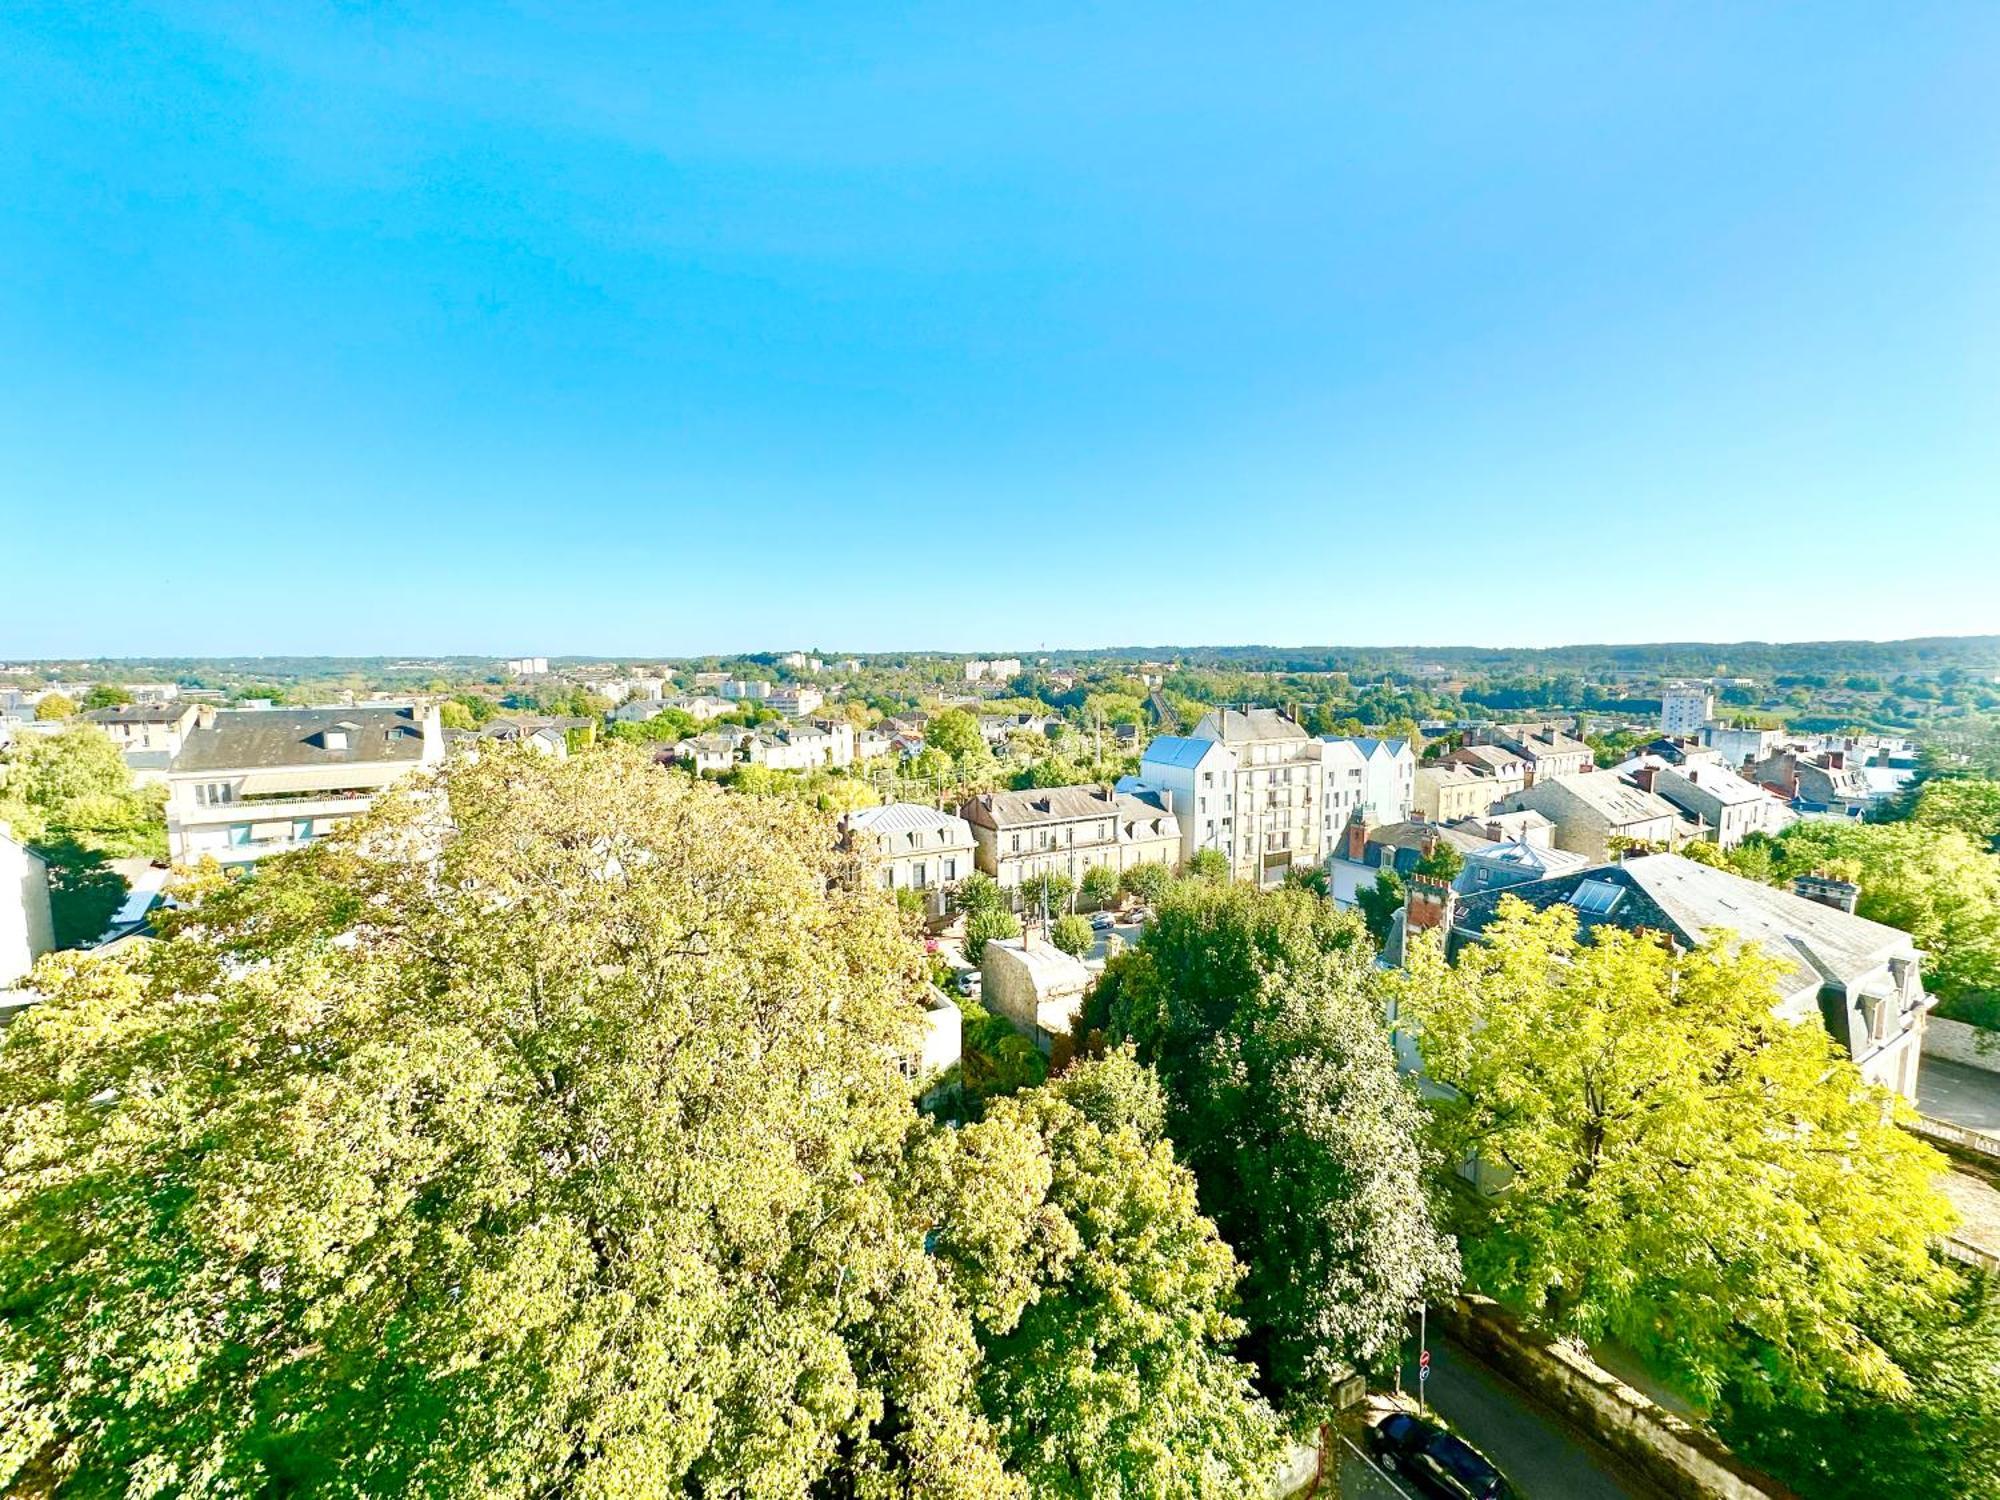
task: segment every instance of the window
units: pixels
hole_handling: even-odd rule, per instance
[[[1609,915],[1614,909],[1624,893],[1622,886],[1599,880],[1592,879],[1581,882],[1572,894],[1569,903],[1582,913],[1596,915]]]
[[[1011,834],[1010,847],[1010,852],[1019,853],[1022,847],[1022,839],[1020,833]]]
[[[954,881],[957,877],[957,859],[948,857],[942,861],[941,872],[941,879],[946,882]]]
[[[924,861],[915,861],[911,867],[911,884],[914,888],[921,889],[926,888],[928,876],[928,867]]]

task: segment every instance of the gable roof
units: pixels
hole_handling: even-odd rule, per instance
[[[1537,780],[1533,788],[1514,794],[1514,800],[1531,799],[1530,803],[1552,797],[1559,801],[1573,801],[1597,813],[1614,827],[1661,819],[1677,819],[1679,815],[1671,803],[1655,794],[1630,785],[1608,771],[1586,771]]]
[[[1310,738],[1302,727],[1279,710],[1264,708],[1241,710],[1225,708],[1211,711],[1202,718],[1194,733],[1194,738],[1217,740],[1223,742],[1304,740]]]
[[[1725,932],[1755,943],[1780,964],[1793,985],[1854,984],[1895,954],[1915,955],[1911,939],[1901,931],[1677,855],[1655,854],[1461,898],[1453,924],[1455,931],[1476,934],[1494,919],[1501,899],[1511,895],[1541,909],[1573,902],[1578,887],[1587,881],[1620,888],[1624,893],[1608,913],[1577,912],[1583,930],[1603,925],[1668,932],[1682,946],[1696,947],[1712,933]]]
[[[197,707],[191,703],[150,702],[110,706],[86,712],[82,717],[89,722],[101,725],[128,724],[168,724],[195,713]]]
[[[172,765],[173,773],[388,762],[420,762],[425,748],[424,719],[413,706],[243,710],[219,712],[211,724],[191,729]],[[345,731],[346,748],[333,748],[327,737],[330,731]]]
[[[876,807],[856,809],[845,814],[844,823],[848,829],[882,835],[890,835],[917,832],[943,831],[958,835],[962,843],[972,843],[969,829],[962,818],[920,804],[910,803],[893,803]]]
[[[1194,767],[1219,747],[1219,742],[1212,739],[1189,736],[1162,735],[1153,739],[1144,750],[1142,762],[1184,768]]]

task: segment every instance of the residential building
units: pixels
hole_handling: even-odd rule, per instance
[[[1481,836],[1493,842],[1517,841],[1539,849],[1554,849],[1554,825],[1546,816],[1532,809],[1502,812],[1489,812],[1477,818],[1462,820],[1455,825],[1462,831]]]
[[[42,857],[14,839],[7,823],[0,823],[0,992],[6,992],[26,976],[38,958],[54,948],[54,939],[46,863]]]
[[[1465,852],[1463,868],[1452,883],[1455,890],[1463,894],[1497,890],[1574,872],[1589,866],[1587,857],[1509,837]]]
[[[1221,709],[1207,713],[1189,736],[1157,736],[1144,750],[1139,779],[1130,785],[1161,792],[1181,827],[1183,860],[1202,849],[1217,849],[1228,860],[1233,878],[1276,885],[1294,865],[1316,865],[1321,861],[1327,834],[1320,805],[1325,792],[1326,746],[1282,713],[1268,709]],[[1363,772],[1355,783],[1357,794],[1366,780],[1366,758],[1351,768]]]
[[[1745,777],[1777,794],[1798,812],[1858,819],[1893,791],[1871,782],[1860,764],[1845,750],[1806,751],[1801,749],[1781,749],[1746,768]]]
[[[1370,828],[1357,817],[1345,826],[1340,843],[1326,862],[1329,880],[1329,896],[1338,906],[1355,906],[1360,889],[1373,885],[1385,868],[1407,877],[1413,873],[1419,862],[1433,854],[1440,845],[1450,846],[1463,857],[1492,846],[1493,841],[1477,830],[1450,827],[1426,821],[1405,820]]]
[[[1005,1017],[1046,1055],[1054,1051],[1057,1042],[1070,1036],[1092,977],[1084,963],[1041,939],[1025,937],[987,942],[981,961],[983,979],[981,1002],[990,1012]]]
[[[1636,769],[1629,778],[1636,785],[1661,797],[1702,828],[1705,835],[1724,848],[1734,847],[1751,833],[1777,834],[1797,818],[1782,799],[1718,763],[1687,762],[1679,766],[1645,765]]]
[[[1552,725],[1542,724],[1504,724],[1477,728],[1469,732],[1468,743],[1493,745],[1514,753],[1522,762],[1526,786],[1531,786],[1539,780],[1584,773],[1595,764],[1590,746]]]
[[[895,753],[897,748],[895,737],[878,729],[863,729],[855,732],[854,753],[857,760],[866,761]]]
[[[1032,733],[1048,737],[1051,728],[1060,721],[1053,716],[1031,713],[1014,713],[1010,714],[982,714],[977,717],[983,738],[991,745],[997,747],[1005,744],[1014,733]]]
[[[1457,896],[1444,916],[1453,947],[1476,938],[1495,919],[1503,894],[1542,908],[1567,906],[1585,933],[1605,924],[1665,938],[1679,951],[1693,949],[1718,932],[1755,945],[1776,962],[1780,978],[1778,1014],[1794,1021],[1822,1023],[1866,1078],[1915,1101],[1925,1016],[1933,1004],[1921,985],[1921,956],[1907,933],[1853,915],[1859,889],[1845,882],[1804,876],[1787,892],[1673,854],[1654,854],[1486,893]]]
[[[793,651],[778,657],[778,664],[794,671],[802,671],[816,674],[824,670],[824,663],[822,659],[809,656],[805,652]]]
[[[547,657],[525,657],[516,659],[509,659],[504,663],[505,669],[510,675],[520,677],[549,675],[549,666]]]
[[[1445,759],[1446,763],[1471,769],[1490,778],[1493,785],[1493,796],[1496,801],[1526,787],[1528,776],[1527,762],[1514,752],[1502,746],[1480,744],[1464,746],[1450,753]]]
[[[1430,822],[1447,823],[1483,815],[1505,794],[1497,790],[1494,779],[1466,765],[1445,763],[1436,765],[1421,765],[1415,768],[1413,811]]]
[[[577,729],[595,730],[595,720],[573,716],[511,716],[492,720],[455,740],[449,731],[446,737],[456,743],[466,739],[474,743],[509,744],[524,744],[538,753],[559,760],[567,760],[569,750],[570,732]]]
[[[721,683],[719,690],[721,696],[726,699],[741,701],[745,700],[760,701],[770,698],[773,692],[773,683],[763,680],[727,679]]]
[[[1718,723],[1709,723],[1698,732],[1701,743],[1714,751],[1731,767],[1741,769],[1763,759],[1777,748],[1783,737],[1778,729],[1738,728]]]
[[[1529,787],[1503,800],[1500,811],[1532,810],[1543,814],[1554,826],[1554,846],[1599,861],[1609,858],[1612,838],[1670,845],[1685,835],[1681,819],[1674,806],[1655,794],[1629,784],[1606,770],[1537,777]]]
[[[207,855],[226,863],[246,862],[302,846],[368,809],[378,793],[412,771],[442,760],[445,744],[437,707],[372,706],[358,707],[223,711],[189,731],[168,772],[167,824],[170,854],[177,863],[192,863]]]
[[[767,706],[779,713],[795,717],[804,717],[817,711],[825,701],[824,695],[818,688],[801,684],[787,684],[772,691],[766,698]]]
[[[764,766],[774,770],[806,771],[851,766],[853,758],[853,734],[851,726],[843,724],[828,728],[812,723],[800,723],[779,728],[757,731],[742,738],[742,749],[749,764]]]
[[[1660,726],[1663,734],[1679,736],[1697,736],[1707,724],[1713,713],[1713,696],[1707,684],[1673,683],[1663,688]]]
[[[840,820],[842,847],[864,861],[866,874],[886,889],[922,892],[928,915],[943,916],[949,889],[975,868],[976,846],[973,830],[963,818],[915,803],[897,803],[851,811]]]
[[[976,865],[1010,891],[1036,875],[1058,872],[1077,884],[1087,868],[1100,865],[1118,872],[1142,863],[1176,864],[1181,854],[1182,832],[1165,796],[1157,791],[1121,792],[1103,784],[984,793],[963,803],[959,813],[972,829],[977,846]]]
[[[737,765],[742,731],[724,732],[719,731],[693,735],[670,746],[663,746],[655,758],[667,763],[685,764],[697,773],[726,773]]]
[[[1353,762],[1343,756],[1348,749],[1358,756],[1362,768],[1358,804],[1364,818],[1371,826],[1409,819],[1414,806],[1416,762],[1415,750],[1407,739],[1364,737],[1344,738],[1328,737],[1321,742],[1326,748],[1322,753],[1327,779],[1330,821],[1322,824],[1329,831],[1322,844],[1327,848],[1347,819],[1340,815],[1338,791],[1352,790],[1355,784],[1350,774]],[[1338,787],[1333,774],[1337,767],[1341,771]]]
[[[123,752],[165,752],[169,757],[178,753],[187,734],[195,725],[199,715],[213,713],[192,703],[158,701],[114,706],[87,712],[80,717],[105,732]]]
[[[1021,660],[1014,658],[971,660],[964,664],[964,680],[972,684],[985,681],[1005,682],[1020,674],[1022,667]]]

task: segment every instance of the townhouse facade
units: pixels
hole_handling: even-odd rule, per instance
[[[967,820],[917,803],[896,803],[851,811],[839,820],[841,847],[861,861],[864,875],[886,890],[913,890],[921,894],[927,916],[943,916],[951,887],[975,869],[976,841]]]
[[[1673,846],[1684,834],[1683,820],[1673,805],[1650,791],[1631,785],[1609,771],[1590,771],[1535,779],[1530,786],[1502,801],[1501,811],[1533,810],[1552,822],[1554,847],[1600,861],[1609,858],[1613,838]]]
[[[976,866],[1010,891],[1038,875],[1058,873],[1079,884],[1087,869],[1097,865],[1118,872],[1149,862],[1174,867],[1181,855],[1182,836],[1179,823],[1164,797],[1156,791],[1125,792],[1102,784],[986,793],[968,800],[958,809],[976,840]]]

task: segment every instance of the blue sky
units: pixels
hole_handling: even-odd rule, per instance
[[[2000,630],[2000,6],[610,5],[558,0],[508,6],[9,4],[0,19],[0,654],[525,651],[645,655],[781,647],[990,649],[1145,642],[1476,643],[1879,636]]]

